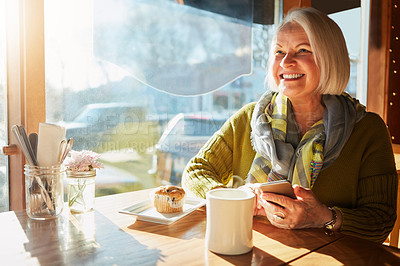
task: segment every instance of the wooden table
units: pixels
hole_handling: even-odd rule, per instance
[[[96,198],[95,211],[73,216],[66,207],[59,219],[47,221],[36,221],[29,219],[24,211],[8,212],[0,213],[0,265],[7,265],[199,265],[280,265],[284,264],[303,265],[356,264],[387,265],[400,264],[400,258],[386,247],[378,244],[337,233],[331,236],[326,235],[321,229],[293,230],[284,230],[276,228],[263,219],[255,218],[253,227],[254,247],[252,251],[244,255],[232,256],[218,255],[205,249],[206,212],[204,207],[197,210],[173,224],[165,225],[135,220],[133,216],[117,212],[148,197],[149,190],[138,191]]]

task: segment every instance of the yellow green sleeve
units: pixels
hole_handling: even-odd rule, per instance
[[[182,179],[182,185],[187,192],[193,196],[203,198],[205,198],[205,194],[210,190],[217,187],[226,186],[231,176],[231,172],[232,152],[220,135],[214,135],[202,149],[197,156],[192,159],[187,166]]]
[[[252,147],[250,134],[251,134],[250,120],[255,104],[251,103],[243,107],[228,120],[219,131],[214,134],[211,138],[195,157],[191,159],[187,165],[182,178],[182,186],[189,195],[197,197],[204,198],[206,193],[211,189],[227,185],[234,175],[238,176],[244,180],[247,176],[249,170],[255,155],[255,152]]]

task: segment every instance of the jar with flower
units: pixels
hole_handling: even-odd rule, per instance
[[[95,194],[95,185],[96,169],[99,169],[103,168],[103,164],[97,161],[100,157],[100,155],[94,152],[85,150],[81,151],[76,151],[72,150],[70,153],[70,157],[67,158],[64,164],[66,168],[67,185],[68,203],[71,212],[76,213],[84,213],[93,210]]]

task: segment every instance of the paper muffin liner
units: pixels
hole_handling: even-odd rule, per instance
[[[181,200],[175,200],[169,196],[167,195],[162,195],[154,194],[154,199],[160,200],[158,201],[165,204],[172,208],[178,208],[183,207],[185,198],[184,196]]]

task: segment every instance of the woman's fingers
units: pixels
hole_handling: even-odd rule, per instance
[[[280,228],[290,229],[299,228],[321,227],[326,219],[324,216],[327,208],[324,204],[320,203],[311,190],[307,188],[303,188],[295,185],[293,188],[297,199],[293,199],[285,196],[272,193],[262,193],[258,200],[258,204],[262,205],[262,209],[265,211],[265,215],[272,224]]]
[[[312,198],[316,198],[315,197],[312,191],[308,188],[304,188],[298,185],[294,185],[293,188],[294,192],[296,196],[302,199]]]
[[[253,215],[264,215],[265,217],[265,212],[262,206],[260,194],[260,189],[259,189],[253,184],[246,184],[244,185],[239,187],[239,189],[244,190],[250,191],[254,193],[255,195],[255,203],[253,211]]]
[[[261,199],[262,199],[267,202],[278,205],[284,208],[285,208],[292,205],[294,200],[288,197],[281,195],[273,193],[265,193],[265,192],[261,195]]]

